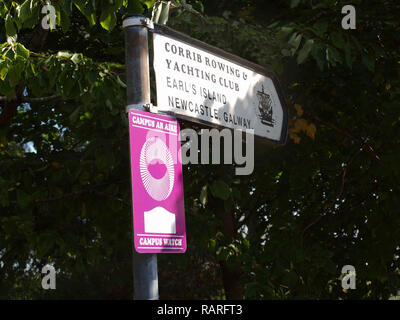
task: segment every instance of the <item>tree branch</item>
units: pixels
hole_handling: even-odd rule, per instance
[[[114,181],[95,185],[93,187],[74,192],[66,193],[63,194],[58,196],[34,200],[35,203],[39,203],[50,202],[61,200],[63,199],[81,195],[87,193],[94,193],[98,195],[105,196],[112,199],[119,201],[127,205],[129,205],[129,203],[125,202],[123,199],[110,195],[104,193],[100,191],[96,190],[96,188],[102,187],[113,184],[121,184],[127,182],[123,180],[116,180],[118,181]]]
[[[21,102],[21,98],[23,97],[24,85],[16,86],[15,94],[16,98],[10,102],[4,101],[4,105],[2,109],[2,113],[0,115],[0,130],[7,126],[12,117],[16,114],[18,106]],[[39,52],[42,48],[47,37],[48,31],[42,28],[41,25],[37,25],[33,33],[28,46],[26,47],[31,51],[35,51]]]
[[[55,94],[50,96],[44,97],[33,98],[29,97],[21,97],[18,99],[15,97],[10,100],[7,100],[7,97],[1,96],[0,97],[0,102],[11,102],[18,101],[18,104],[23,103],[42,103],[60,99],[63,97],[59,94]]]
[[[7,126],[11,118],[16,114],[18,106],[20,103],[20,98],[23,93],[23,89],[24,90],[22,86],[17,86],[16,89],[16,96],[13,100],[9,101],[4,100],[4,103],[2,108],[2,112],[0,115],[0,129],[2,129]]]
[[[63,97],[59,94],[56,94],[46,97],[33,98],[25,97],[21,100],[24,102],[31,103],[42,103],[51,101],[60,99]]]
[[[344,135],[359,144],[361,149],[366,152],[371,156],[373,160],[379,163],[382,162],[380,158],[373,149],[370,145],[356,137],[354,135],[347,131],[339,128],[335,125],[319,118],[319,117],[314,115],[307,111],[304,111],[305,115],[306,115],[320,123],[325,125]]]
[[[344,166],[343,172],[341,178],[341,185],[338,194],[334,197],[333,201],[329,205],[325,207],[325,209],[332,208],[334,205],[337,199],[341,197],[343,193],[345,180],[345,175],[346,177],[348,167],[349,167],[357,156],[361,153],[362,149],[360,148],[346,163]],[[325,215],[319,215],[318,217],[311,222],[302,230],[300,238],[300,246],[302,249],[303,245],[303,240],[305,232],[311,227],[322,219],[322,217],[327,216]]]

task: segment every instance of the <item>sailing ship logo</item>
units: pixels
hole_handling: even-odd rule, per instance
[[[262,124],[272,127],[274,126],[275,120],[271,117],[273,117],[273,102],[270,95],[265,92],[264,91],[264,87],[262,84],[262,89],[261,91],[257,91],[257,97],[259,102],[258,104],[258,108],[259,112],[258,116],[260,119]]]

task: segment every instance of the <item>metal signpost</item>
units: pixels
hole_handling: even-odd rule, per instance
[[[287,136],[288,116],[287,108],[278,82],[274,74],[255,64],[173,30],[165,26],[154,24],[145,16],[128,16],[123,22],[125,34],[127,96],[127,110],[129,117],[134,223],[134,237],[133,264],[135,299],[158,299],[157,252],[185,252],[186,244],[181,163],[176,161],[180,151],[179,134],[179,123],[173,118],[144,112],[146,106],[150,107],[150,90],[148,44],[148,31],[152,32],[154,48],[154,64],[157,92],[157,106],[153,110],[178,118],[214,127],[246,131],[252,129],[255,135],[274,144],[285,144]]]
[[[145,17],[132,17],[124,20],[125,39],[126,71],[127,95],[127,109],[144,110],[144,105],[150,103],[150,84],[149,69],[148,46],[148,31],[146,25],[143,25],[141,21]],[[134,286],[135,299],[142,300],[155,300],[159,298],[158,287],[157,258],[156,253],[150,253],[140,254],[133,250],[133,264]]]

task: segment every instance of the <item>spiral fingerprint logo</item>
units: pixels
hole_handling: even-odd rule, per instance
[[[142,147],[140,155],[140,173],[143,184],[147,192],[154,200],[159,201],[167,199],[171,193],[174,183],[174,166],[172,156],[164,141],[156,137],[152,137],[147,140]],[[160,178],[156,178],[150,173],[149,166],[157,163],[160,164],[165,165],[166,169],[164,175]]]

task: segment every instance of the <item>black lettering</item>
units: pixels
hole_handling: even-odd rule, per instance
[[[186,58],[191,59],[193,58],[191,58],[191,54],[190,50],[186,49]]]
[[[205,106],[206,110],[206,116],[210,116],[208,114],[208,106]]]
[[[179,109],[180,109],[179,102],[179,98],[175,98],[175,107]]]
[[[189,66],[187,66],[187,73],[188,75],[192,75],[193,76],[194,75],[193,71],[193,67]]]
[[[175,107],[174,100],[174,98],[170,96],[168,96],[168,102],[169,106],[174,107]]]
[[[171,52],[174,54],[178,53],[177,52],[177,47],[174,45],[172,45],[171,48]]]
[[[179,66],[177,62],[176,62],[174,66],[174,69],[172,70],[180,72]]]
[[[187,101],[185,100],[180,99],[182,100],[180,100],[181,104],[181,109],[186,110],[187,110]]]
[[[179,80],[179,90],[184,91],[184,85],[183,81]]]
[[[180,47],[178,48],[179,50],[179,55],[183,57],[184,57],[183,50],[184,49]]]
[[[218,116],[218,110],[216,109],[214,109],[214,118],[218,120],[219,119]]]

